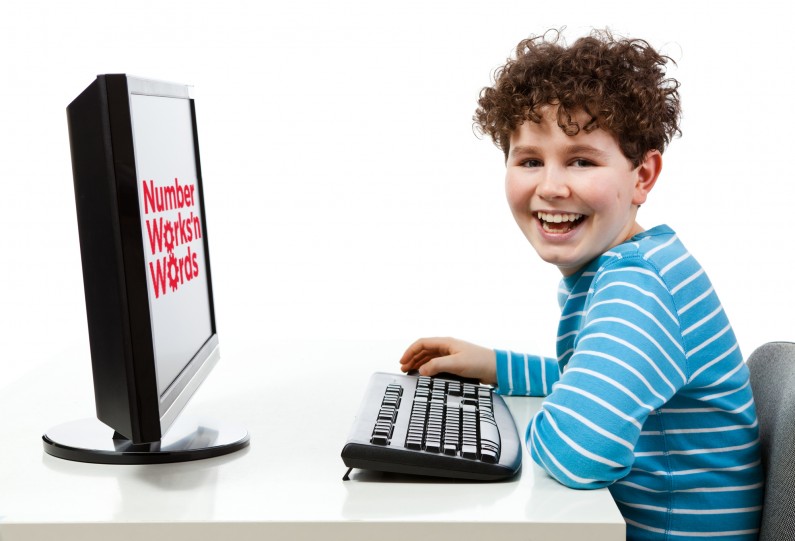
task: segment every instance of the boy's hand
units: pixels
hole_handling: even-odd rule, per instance
[[[406,372],[417,369],[421,375],[432,376],[442,372],[446,372],[469,378],[476,378],[483,383],[496,385],[496,355],[493,350],[453,338],[424,338],[416,341],[406,350],[400,361],[402,371]]]

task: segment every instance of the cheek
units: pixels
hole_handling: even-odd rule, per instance
[[[531,191],[525,182],[523,183],[514,178],[509,175],[506,175],[505,188],[506,198],[510,207],[515,213],[528,210],[531,195]]]
[[[581,199],[586,202],[593,212],[600,213],[608,212],[612,213],[624,207],[628,207],[631,199],[627,194],[613,186],[605,186],[596,183],[579,192]],[[594,186],[601,186],[601,189],[594,189]]]

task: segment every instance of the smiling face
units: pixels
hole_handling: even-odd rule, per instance
[[[556,265],[564,275],[573,274],[597,257],[643,230],[635,221],[638,205],[644,203],[660,172],[662,161],[658,150],[649,151],[636,169],[621,151],[615,136],[598,128],[589,133],[582,129],[574,136],[566,135],[557,125],[556,108],[547,106],[540,123],[525,121],[511,135],[506,174],[506,193],[511,210],[518,225],[543,260]],[[587,121],[587,115],[573,115],[582,127]]]

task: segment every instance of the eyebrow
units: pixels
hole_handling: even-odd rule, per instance
[[[597,157],[606,157],[607,153],[599,149],[589,145],[571,145],[566,148],[567,153],[572,155],[583,154],[589,155]]]
[[[574,145],[570,145],[565,147],[564,153],[568,155],[586,155],[596,157],[606,157],[607,153],[594,147],[589,145],[576,144]],[[525,155],[542,154],[541,148],[536,146],[527,145],[513,147],[510,152],[510,156]]]
[[[521,154],[539,154],[541,150],[537,147],[533,146],[516,146],[511,148],[509,155],[513,156]]]

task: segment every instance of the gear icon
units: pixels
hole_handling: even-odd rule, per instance
[[[175,245],[175,235],[172,222],[167,220],[163,230],[163,235],[166,248],[169,254],[173,256],[173,252]]]
[[[172,292],[177,290],[179,286],[179,271],[176,258],[172,252],[168,257],[167,268],[167,275],[168,279]]]

